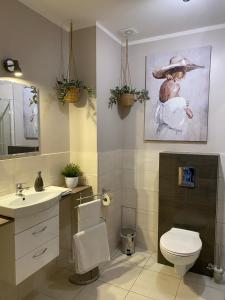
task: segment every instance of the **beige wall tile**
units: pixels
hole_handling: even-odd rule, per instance
[[[128,188],[123,188],[123,204],[128,206],[135,207],[139,210],[152,211],[158,212],[158,192],[151,191],[142,189]]]
[[[152,231],[157,232],[158,224],[158,214],[157,212],[153,212],[138,210],[137,213],[137,226],[138,226],[140,230]]]
[[[139,169],[143,171],[157,172],[159,169],[159,152],[155,152],[142,150],[124,150],[123,153],[123,168],[126,169]]]
[[[25,186],[33,187],[38,171],[42,171],[42,175],[45,186],[52,185],[63,185],[63,178],[61,174],[61,170],[69,161],[69,153],[65,152],[66,153],[56,153],[43,155],[31,156],[19,158],[3,160],[0,161],[0,194],[3,195],[15,192],[15,187],[16,183],[24,183]]]
[[[83,175],[86,179],[86,184],[87,184],[92,186],[95,193],[97,193],[98,187],[98,156],[97,152],[86,152],[85,149],[81,152],[70,151],[70,161],[74,163],[79,164],[83,173]]]
[[[131,170],[125,169],[123,169],[123,186],[126,188],[132,188],[146,189],[152,191],[158,191],[158,173],[154,172],[151,172],[147,171],[143,172],[140,170],[136,170],[135,172]]]
[[[137,228],[137,245],[152,252],[156,252],[157,250],[157,241],[158,239],[157,232],[150,231],[141,229],[138,227]]]

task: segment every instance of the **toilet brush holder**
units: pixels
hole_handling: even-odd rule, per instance
[[[214,281],[219,284],[223,282],[223,280],[224,270],[220,267],[216,267],[215,265],[214,269],[213,278],[214,276]]]
[[[208,270],[212,270],[213,272],[213,277],[215,282],[219,284],[221,284],[223,282],[224,276],[223,278],[224,274],[224,269],[219,266],[216,266],[212,264],[209,264],[207,267]]]

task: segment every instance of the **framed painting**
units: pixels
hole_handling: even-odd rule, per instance
[[[145,102],[145,125],[144,136],[145,140],[164,141],[207,142],[208,130],[208,113],[209,99],[210,77],[211,51],[211,46],[206,46],[193,49],[178,51],[171,53],[161,53],[147,57],[146,62],[146,89],[149,90],[150,100]]]

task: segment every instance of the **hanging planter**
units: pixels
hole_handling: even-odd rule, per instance
[[[60,102],[67,103],[75,103],[79,101],[81,94],[82,90],[87,90],[89,94],[89,89],[85,86],[84,86],[82,81],[76,80],[77,81],[73,80],[69,81],[66,79],[64,79],[60,81],[58,79],[57,84],[57,97]]]
[[[111,95],[109,99],[109,105],[110,109],[113,105],[117,104],[124,107],[132,107],[136,101],[139,101],[141,103],[144,101],[149,99],[148,92],[148,91],[144,89],[139,91],[130,87],[126,85],[122,86],[121,88],[117,86],[115,89],[110,89]]]
[[[124,106],[125,107],[129,107],[133,106],[135,99],[134,95],[129,93],[124,93],[126,94],[122,94],[120,97],[120,105]]]
[[[71,87],[66,94],[64,98],[65,102],[72,103],[76,103],[79,99],[81,94],[80,92],[80,88],[72,87]]]
[[[120,95],[119,102],[118,102],[121,106],[128,107],[132,107],[134,105],[135,99],[135,90],[133,89],[128,86],[123,86],[120,90]]]
[[[94,93],[92,89],[84,85],[83,81],[81,81],[77,79],[72,79],[77,77],[76,74],[75,61],[73,53],[73,44],[72,33],[73,31],[72,24],[71,22],[70,35],[70,45],[69,60],[67,74],[67,78],[63,78],[62,80],[57,80],[56,90],[57,98],[60,102],[65,103],[75,103],[79,101],[83,90],[86,90],[88,94],[90,97],[94,96]]]
[[[132,87],[131,80],[130,70],[128,58],[128,39],[126,39],[125,58],[125,63],[124,65],[122,61],[121,74],[121,86],[116,86],[115,89],[111,89],[110,91],[111,95],[109,99],[109,107],[111,108],[112,106],[117,104],[123,107],[132,107],[136,101],[142,102],[149,99],[148,91],[144,89],[140,90],[138,90]]]

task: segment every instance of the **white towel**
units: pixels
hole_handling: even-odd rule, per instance
[[[108,240],[106,226],[105,221],[99,224],[78,233],[73,236],[74,248],[73,246],[75,261],[75,265],[76,273],[83,274],[97,267],[102,263],[110,260],[110,256]]]
[[[78,206],[78,232],[82,231],[88,228],[98,224],[100,223],[101,219],[100,220],[101,214],[101,200],[99,199],[100,200],[96,200],[86,203],[82,204]]]

